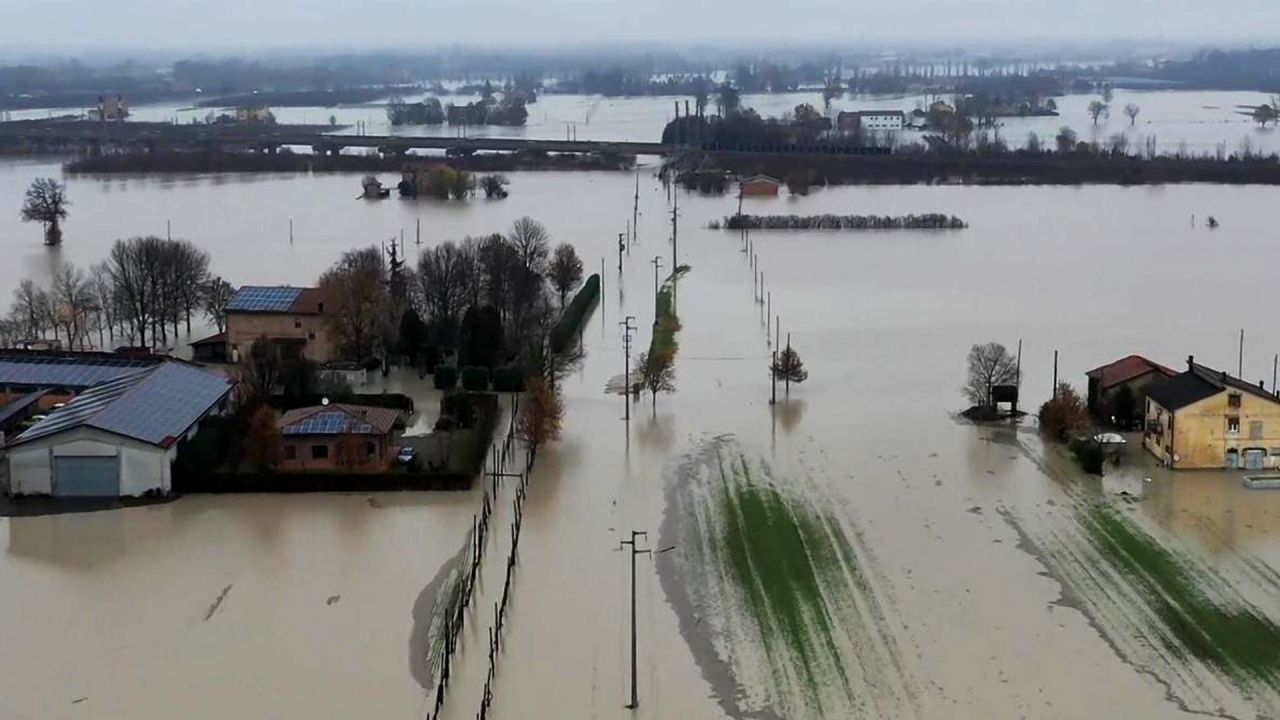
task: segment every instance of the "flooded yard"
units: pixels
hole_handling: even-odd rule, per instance
[[[554,238],[575,242],[590,269],[605,261],[603,297],[582,336],[587,360],[561,385],[567,407],[563,440],[540,451],[524,507],[519,563],[493,691],[492,717],[725,718],[1259,717],[1277,714],[1275,569],[1280,568],[1280,492],[1247,490],[1234,472],[1160,473],[1132,446],[1127,464],[1102,479],[1083,476],[1032,424],[979,427],[955,420],[970,344],[1021,341],[1024,403],[1030,411],[1051,393],[1053,350],[1060,351],[1059,376],[1084,389],[1084,371],[1136,351],[1173,367],[1190,353],[1209,366],[1235,369],[1238,331],[1246,328],[1245,378],[1268,377],[1280,339],[1263,294],[1272,283],[1270,189],[1199,186],[1128,188],[839,188],[803,198],[749,201],[748,213],[955,213],[971,227],[947,232],[758,232],[751,235],[771,304],[811,375],[769,405],[770,337],[738,233],[704,228],[735,209],[737,199],[681,196],[678,261],[692,267],[676,284],[676,392],[634,404],[628,428],[621,397],[604,389],[624,368],[619,321],[635,315],[638,348],[647,347],[654,310],[652,256],[671,266],[666,193],[643,175],[640,240],[617,274],[616,238],[630,214],[634,178],[621,174],[513,173],[510,200],[459,204],[348,201],[358,177],[71,181],[74,213],[63,249],[50,256],[31,229],[0,215],[1,291],[63,259],[95,262],[116,237],[173,228],[210,249],[215,270],[236,283],[308,283],[344,249],[388,238],[422,219],[424,244],[500,230],[525,213],[544,221]],[[480,491],[457,494],[187,497],[168,504],[77,515],[0,519],[0,697],[14,718],[260,717],[425,718],[435,702],[419,624],[472,526]],[[461,649],[460,667],[441,718],[474,718],[479,706],[491,609],[480,603]],[[620,540],[646,530],[636,585],[640,708],[630,711],[630,574]],[[47,166],[0,165],[0,189],[20,188]],[[282,231],[289,215],[304,216],[293,248]],[[501,537],[494,536],[494,566],[506,559]],[[494,583],[485,576],[479,598],[491,601]],[[1217,232],[1189,219],[1217,216]]]

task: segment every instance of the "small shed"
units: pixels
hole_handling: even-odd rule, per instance
[[[755,175],[742,179],[740,182],[742,195],[756,197],[778,197],[782,182],[767,175]]]
[[[227,335],[224,331],[191,343],[193,358],[196,362],[224,363],[228,362],[228,354]]]

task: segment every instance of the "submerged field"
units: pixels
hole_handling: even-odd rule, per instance
[[[716,678],[721,704],[731,715],[797,718],[906,717],[914,715],[912,683],[903,671],[871,573],[858,554],[856,536],[817,494],[811,482],[776,478],[768,464],[749,458],[731,438],[716,438],[701,444],[673,476],[662,540],[684,548],[680,559],[660,567],[664,587],[678,610],[696,621],[681,624],[689,643],[710,650],[698,659],[706,676]]]

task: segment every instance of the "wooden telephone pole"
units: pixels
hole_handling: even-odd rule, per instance
[[[637,680],[637,633],[636,610],[636,556],[640,554],[651,554],[651,549],[637,549],[636,539],[642,536],[647,539],[647,533],[643,531],[631,531],[631,539],[620,541],[620,546],[627,545],[631,546],[630,569],[631,582],[630,613],[631,626],[630,631],[631,643],[630,652],[631,686],[630,702],[625,707],[629,709],[635,709],[639,708]]]

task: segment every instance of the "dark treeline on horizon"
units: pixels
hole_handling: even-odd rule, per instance
[[[619,96],[660,95],[694,95],[709,82],[717,84],[726,79],[742,93],[771,93],[838,86],[840,92],[899,93],[914,90],[969,92],[985,83],[1009,84],[1011,78],[1037,78],[1039,94],[1088,91],[1092,83],[1107,80],[1116,87],[1154,83],[1158,86],[1280,92],[1280,48],[1233,50],[1204,50],[1177,60],[1133,59],[1088,62],[972,55],[956,51],[920,52],[898,55],[837,53],[830,50],[764,52],[751,56],[712,50],[634,52],[581,50],[552,53],[461,50],[416,54],[354,54],[266,60],[180,60],[164,67],[130,61],[98,67],[74,60],[52,64],[0,66],[0,109],[92,106],[100,94],[123,94],[132,105],[200,94],[209,98],[262,91],[291,92],[431,84],[448,81],[500,83],[516,76],[534,78],[539,90]]]

